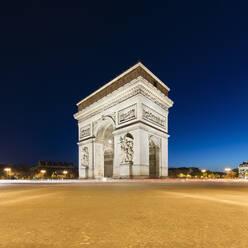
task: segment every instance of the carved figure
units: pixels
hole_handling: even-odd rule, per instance
[[[130,107],[127,111],[125,110],[120,111],[119,116],[119,123],[125,122],[133,119],[136,118],[136,112],[134,108],[130,109]]]
[[[84,146],[86,147],[83,147],[81,151],[82,151],[81,162],[81,166],[84,167],[88,167],[89,165],[89,154],[88,147]]]
[[[90,136],[91,131],[91,127],[92,126],[88,125],[87,126],[80,128],[80,139],[83,139],[85,137]]]
[[[134,155],[133,146],[133,139],[131,135],[125,135],[124,137],[120,137],[121,154],[121,163],[132,163],[133,161],[133,153]]]

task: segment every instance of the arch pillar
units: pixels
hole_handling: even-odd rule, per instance
[[[94,140],[95,139],[91,138],[84,141],[82,141],[78,143],[79,155],[79,178],[83,179],[90,178],[94,178],[94,170],[93,172],[94,164]]]
[[[149,177],[152,178],[156,178],[160,177],[162,173],[161,158],[161,140],[160,138],[153,135],[150,135],[149,138]]]
[[[94,142],[94,174],[94,178],[99,179],[104,177],[104,144],[103,140],[99,139],[95,139]]]
[[[164,177],[168,177],[168,139],[169,135],[166,135],[166,137],[163,137],[161,140],[161,165],[160,172],[159,176],[162,178]]]
[[[147,178],[149,175],[149,148],[148,133],[137,125],[126,128],[120,129],[113,132],[115,145],[114,149],[114,173],[113,178]],[[132,137],[132,148],[133,152],[131,155],[132,159],[129,161],[123,161],[122,158],[123,157],[122,144],[121,140],[126,137],[129,133]],[[130,149],[129,147],[125,149]]]

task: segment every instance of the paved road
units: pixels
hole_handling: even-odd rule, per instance
[[[156,247],[202,247],[248,247],[248,183],[183,182],[165,181],[156,183],[148,182],[100,183],[83,184],[37,185],[0,185],[0,247],[37,248],[54,247],[58,248],[81,247],[127,248]]]

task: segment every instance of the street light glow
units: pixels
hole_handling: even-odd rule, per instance
[[[231,170],[231,168],[225,168],[225,172],[230,172]]]
[[[9,172],[11,171],[11,168],[5,168],[4,171]]]
[[[206,169],[202,169],[201,172],[204,173],[206,172]]]
[[[63,172],[64,175],[67,175],[68,173],[67,169],[66,171],[65,169]]]
[[[47,173],[46,172],[46,170],[41,170],[40,172],[43,174]]]

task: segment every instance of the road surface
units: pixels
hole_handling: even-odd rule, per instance
[[[149,181],[141,182],[94,183],[58,184],[0,185],[0,248],[64,248],[77,247],[109,248],[174,247],[191,247],[195,248],[212,247],[239,248],[248,247],[248,183],[208,182],[194,182],[166,181],[151,182]]]

